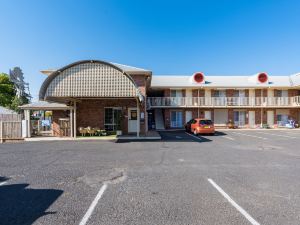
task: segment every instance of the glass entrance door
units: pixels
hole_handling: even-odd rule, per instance
[[[171,128],[182,128],[183,126],[182,111],[171,111]]]
[[[241,127],[245,126],[246,114],[246,112],[244,111],[234,111],[234,122],[235,126]]]
[[[117,130],[121,130],[122,111],[121,108],[115,107],[113,108],[105,108],[105,112],[104,125],[105,130],[113,131]]]

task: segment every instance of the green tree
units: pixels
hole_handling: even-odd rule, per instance
[[[14,98],[15,98],[15,94],[16,92],[13,84],[10,80],[8,75],[4,73],[0,73],[0,105],[5,107],[9,107],[10,108]]]
[[[17,97],[19,96],[14,96],[14,97],[10,106],[8,107],[11,109],[17,112],[20,112],[21,111],[18,107],[24,104],[28,104],[29,103],[29,99],[25,96]]]

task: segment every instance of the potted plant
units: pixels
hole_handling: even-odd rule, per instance
[[[227,124],[228,128],[230,129],[234,129],[235,127],[234,122],[230,119]]]

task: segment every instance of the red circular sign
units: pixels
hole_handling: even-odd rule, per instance
[[[268,75],[265,73],[260,73],[258,76],[258,80],[260,83],[264,83],[267,82],[268,79]]]
[[[197,83],[202,83],[204,81],[204,77],[203,73],[199,72],[198,72],[194,74],[194,81]]]

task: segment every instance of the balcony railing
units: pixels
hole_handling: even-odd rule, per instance
[[[300,96],[296,96],[294,97],[147,97],[147,103],[149,108],[170,107],[300,107]]]

